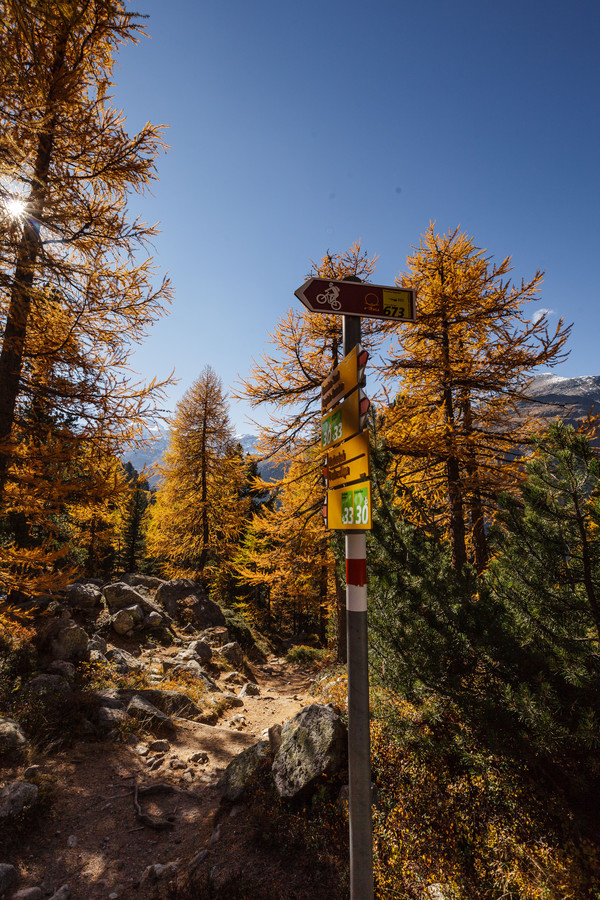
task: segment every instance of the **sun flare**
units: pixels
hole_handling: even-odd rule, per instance
[[[24,201],[18,198],[13,197],[6,201],[5,205],[8,213],[11,218],[18,219],[22,218],[25,213],[26,205]]]

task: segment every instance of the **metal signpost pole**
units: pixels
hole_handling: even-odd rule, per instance
[[[346,575],[348,705],[349,726],[348,730],[349,782],[350,874],[351,900],[373,900],[373,874],[369,702],[366,565],[366,534],[362,532],[346,532]],[[361,340],[361,317],[343,315],[344,355],[348,354]]]

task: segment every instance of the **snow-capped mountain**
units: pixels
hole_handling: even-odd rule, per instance
[[[572,378],[568,378],[549,373],[536,375],[529,390],[530,395],[536,400],[536,404],[529,409],[542,418],[552,419],[558,417],[565,419],[569,424],[576,425],[578,421],[585,419],[590,412],[600,413],[600,376],[583,376]]]

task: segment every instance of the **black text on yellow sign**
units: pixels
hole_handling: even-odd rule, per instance
[[[369,354],[358,344],[353,348],[342,361],[329,375],[322,384],[321,393],[321,407],[324,412],[336,405],[344,397],[357,387],[360,382]]]
[[[336,490],[327,490],[327,528],[331,530],[371,530],[372,526],[371,511],[371,486],[369,481],[364,481]]]
[[[339,488],[349,482],[367,479],[370,475],[369,462],[369,444],[367,431],[361,433],[330,450],[327,456],[326,471],[327,484],[329,488]]]

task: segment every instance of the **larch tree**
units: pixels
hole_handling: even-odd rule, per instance
[[[333,579],[335,563],[321,513],[322,501],[320,484],[315,491],[315,474],[321,475],[322,466],[312,453],[312,460],[293,459],[287,468],[286,476],[278,483],[274,503],[254,515],[235,561],[235,566],[242,593],[246,595],[252,615],[264,626],[290,629],[294,633],[312,628],[318,632],[321,643],[327,640],[327,623],[332,611],[330,583]]]
[[[250,505],[250,499],[242,497],[245,467],[230,423],[226,397],[220,379],[210,366],[206,366],[199,377],[179,403],[170,426],[170,442],[162,464],[158,468],[161,478],[154,503],[151,507],[147,538],[148,550],[168,577],[191,577],[218,589],[231,565]]]
[[[488,557],[486,525],[493,512],[496,494],[518,478],[514,449],[525,441],[530,431],[529,416],[524,412],[530,380],[535,367],[555,365],[565,357],[564,348],[570,329],[560,320],[555,329],[550,330],[546,312],[528,319],[523,305],[537,298],[543,275],[538,271],[530,281],[514,285],[506,278],[511,270],[510,257],[495,266],[465,233],[455,230],[441,237],[431,224],[419,247],[408,258],[408,270],[396,280],[417,290],[417,322],[393,329],[392,352],[381,367],[394,401],[385,412],[383,434],[395,457],[389,473],[396,481],[406,515],[420,523],[443,523],[451,543],[456,571],[470,559],[480,573],[486,566]]]
[[[254,407],[265,406],[271,409],[269,426],[259,426],[258,456],[275,459],[286,471],[292,463],[303,470],[302,484],[308,492],[307,501],[302,505],[303,513],[296,515],[288,526],[297,530],[299,539],[307,526],[307,517],[313,517],[315,505],[321,506],[323,492],[319,467],[312,452],[319,441],[321,409],[320,387],[327,375],[343,358],[342,317],[335,315],[314,314],[303,307],[289,310],[276,326],[270,340],[272,348],[253,367],[249,376],[242,384],[238,397],[247,401]],[[367,281],[374,272],[377,258],[363,251],[359,240],[342,253],[326,253],[318,263],[313,263],[309,276],[340,280],[350,275]],[[372,351],[383,335],[377,320],[365,320],[363,324],[363,343]],[[336,584],[339,634],[345,633],[343,619],[346,607],[340,602],[341,592]],[[321,544],[316,542],[313,547],[315,571],[320,568]],[[262,569],[261,561],[257,560],[258,571]]]
[[[265,353],[260,361],[255,362],[248,378],[242,382],[237,398],[247,400],[254,408],[265,405],[273,409],[269,426],[259,426],[259,453],[265,456],[275,456],[282,451],[287,458],[297,452],[299,456],[315,442],[315,426],[320,417],[320,385],[329,372],[343,358],[342,320],[340,316],[311,313],[303,307],[299,309],[289,309],[277,324],[269,342],[273,349]],[[360,242],[355,242],[347,251],[337,254],[327,253],[318,264],[313,264],[309,276],[336,279],[353,276],[366,280],[374,272],[376,260],[361,249]],[[371,345],[376,341],[377,325],[367,321],[364,328],[365,343]]]
[[[110,91],[115,54],[122,43],[136,42],[143,29],[121,0],[5,0],[0,25],[0,267],[0,507],[5,516],[19,507],[26,461],[23,454],[33,417],[38,433],[54,431],[67,415],[72,439],[101,447],[105,455],[115,455],[123,443],[140,437],[143,420],[157,414],[162,385],[132,382],[128,362],[134,343],[142,340],[149,326],[164,313],[171,292],[167,280],[154,284],[154,271],[147,245],[157,229],[127,215],[128,194],[144,191],[156,175],[156,158],[164,147],[160,128],[148,124],[132,137],[126,131],[124,114],[112,105]],[[41,406],[55,411],[42,419],[34,413]],[[11,556],[6,541],[2,556]]]

